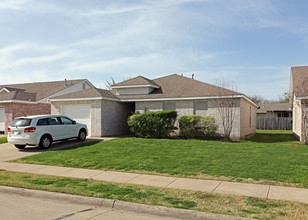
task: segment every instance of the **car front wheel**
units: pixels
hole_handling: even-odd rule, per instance
[[[52,141],[50,137],[51,136],[45,135],[44,134],[41,138],[39,145],[40,148],[42,149],[46,149],[50,147],[52,143]]]
[[[23,149],[27,146],[25,145],[21,145],[15,144],[15,147],[19,149]]]
[[[86,131],[83,129],[82,128],[79,132],[77,139],[77,140],[81,142],[84,141],[85,141],[86,137]]]

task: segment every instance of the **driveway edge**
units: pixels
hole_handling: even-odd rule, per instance
[[[0,186],[0,192],[5,193],[11,194],[15,194],[23,196],[48,199],[53,200],[59,200],[77,204],[97,206],[98,207],[110,208],[112,209],[129,211],[133,212],[153,215],[167,217],[182,219],[211,220],[215,220],[219,219],[226,220],[244,220],[250,218],[245,218],[233,216],[218,214],[189,210],[180,209],[164,207],[160,206],[148,205],[135,203],[116,200],[88,197],[77,195],[73,195],[61,193],[29,189],[11,187],[7,186]]]

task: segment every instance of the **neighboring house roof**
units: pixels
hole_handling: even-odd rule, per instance
[[[292,111],[289,108],[289,103],[269,103],[265,104],[259,104],[260,109],[257,109],[256,113],[259,114],[263,114],[269,112],[279,112]]]
[[[157,85],[154,81],[139,75],[139,76],[132,78],[116,84],[111,86],[114,87],[129,86],[140,85],[150,85],[148,86],[153,85],[159,87],[159,85]]]
[[[304,98],[308,98],[308,66],[299,66],[297,67],[291,67],[291,71],[290,90],[290,101],[291,107],[293,104],[294,95],[296,97]]]
[[[90,98],[88,99],[95,98],[104,98],[102,97],[113,99],[119,99],[109,90],[107,90],[95,88],[91,88],[89,89],[88,89],[76,92],[63,95],[54,97],[51,99],[75,99]]]
[[[85,81],[85,79],[81,79],[79,80],[65,80],[61,81],[43,82],[39,82],[19,84],[1,85],[0,86],[0,101],[27,101],[36,102],[49,97],[56,93],[75,85],[83,81]]]

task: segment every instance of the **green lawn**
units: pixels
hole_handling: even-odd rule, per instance
[[[33,189],[58,192],[86,196],[112,199],[152,205],[164,206],[169,207],[194,210],[238,216],[264,220],[275,219],[306,219],[307,215],[308,204],[293,202],[275,200],[233,195],[186,190],[174,189],[158,187],[140,186],[128,184],[111,183],[89,179],[59,177],[44,175],[40,175],[21,172],[13,172],[0,170],[0,185]]]
[[[232,143],[216,141],[190,140],[126,138],[103,142],[89,143],[57,151],[52,151],[19,159],[19,162],[35,163],[62,166],[77,167],[96,169],[119,170],[138,172],[161,173],[180,176],[192,176],[197,175],[201,178],[216,178],[227,177],[228,180],[243,181],[247,181],[250,179],[264,183],[274,184],[276,181],[288,184],[294,184],[303,187],[308,188],[308,146],[303,145],[294,138],[290,131],[259,131],[255,136],[245,141]]]
[[[5,143],[7,143],[7,137],[0,137],[0,144]]]

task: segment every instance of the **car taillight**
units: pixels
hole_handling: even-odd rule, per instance
[[[35,131],[37,129],[34,127],[29,127],[24,129],[24,133],[31,133]]]
[[[11,132],[11,128],[9,126],[8,128],[8,132]]]

